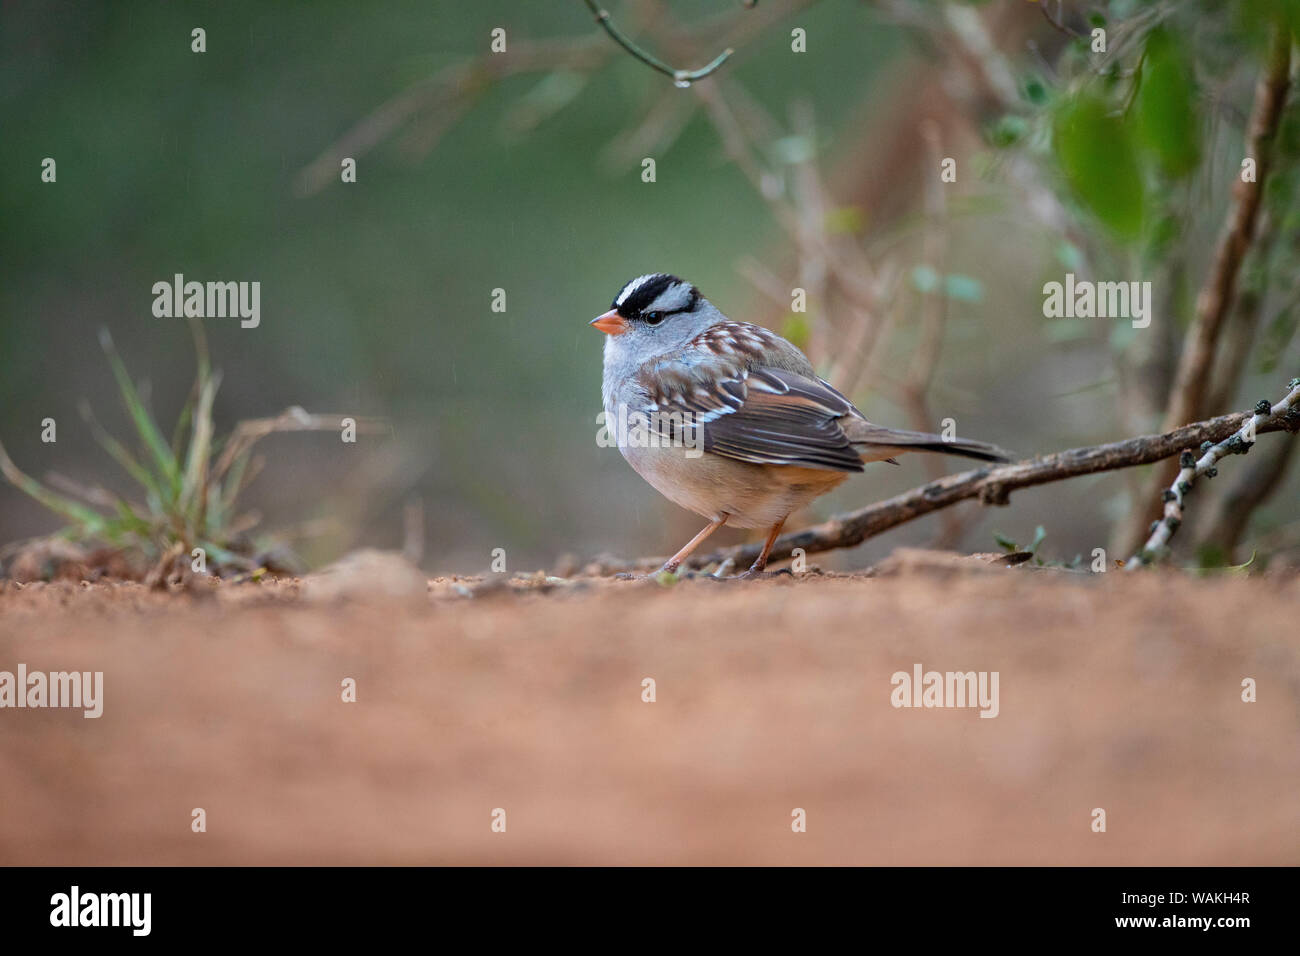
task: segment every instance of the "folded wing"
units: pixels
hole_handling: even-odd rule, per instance
[[[990,461],[1007,461],[1007,453],[989,444],[879,426],[868,422],[849,400],[826,382],[787,369],[748,365],[740,359],[696,363],[686,356],[665,358],[641,374],[641,385],[651,398],[646,410],[656,431],[672,440],[688,439],[695,448],[701,432],[704,451],[755,464],[787,465],[851,472],[862,472],[864,461],[888,460],[894,454],[910,451],[940,452]]]
[[[642,382],[653,400],[646,412],[657,413],[658,431],[667,436],[680,437],[679,428],[696,428],[702,431],[704,451],[757,464],[791,465],[854,472],[863,471],[862,457],[840,423],[847,416],[860,417],[850,402],[826,383],[784,370],[764,367],[747,368],[737,362],[719,372],[719,364],[711,363],[707,370],[684,361],[662,362],[653,376],[645,375]]]

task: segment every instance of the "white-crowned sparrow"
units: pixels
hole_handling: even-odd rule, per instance
[[[669,500],[707,518],[710,523],[662,567],[672,573],[714,531],[723,525],[770,529],[763,550],[746,575],[760,575],[786,517],[863,469],[863,462],[882,461],[906,451],[940,452],[989,461],[1007,461],[1007,455],[994,445],[872,425],[849,400],[817,376],[811,363],[797,347],[766,328],[729,320],[691,284],[670,274],[641,275],[622,286],[610,309],[589,323],[605,334],[603,393],[606,427],[629,421],[641,429],[615,429],[620,451],[638,473]]]

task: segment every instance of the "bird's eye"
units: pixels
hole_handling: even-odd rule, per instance
[[[656,325],[663,321],[664,317],[663,313],[652,311],[643,315],[643,320],[651,325]]]

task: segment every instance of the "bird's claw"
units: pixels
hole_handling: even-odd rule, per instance
[[[788,568],[783,568],[771,571],[756,569],[752,567],[741,574],[734,576],[733,580],[758,580],[786,575],[793,577],[793,572]]]

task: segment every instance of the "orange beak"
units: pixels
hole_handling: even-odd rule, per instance
[[[614,336],[622,334],[628,330],[628,322],[615,310],[611,310],[592,320],[589,324],[608,335]]]

